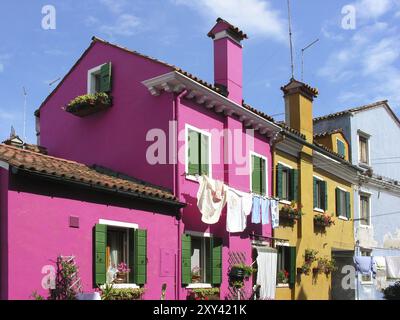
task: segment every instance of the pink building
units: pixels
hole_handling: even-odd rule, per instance
[[[247,36],[242,31],[219,18],[208,35],[214,41],[214,62],[215,84],[211,85],[174,66],[96,38],[35,114],[37,118],[38,143],[52,156],[0,145],[0,195],[2,256],[1,261],[1,295],[3,299],[28,299],[33,290],[43,294],[42,283],[47,268],[59,254],[76,256],[84,291],[92,291],[96,284],[107,280],[105,261],[129,261],[133,271],[123,286],[143,286],[146,291],[144,299],[159,299],[163,282],[167,284],[167,299],[185,299],[192,288],[221,287],[221,299],[230,298],[234,294],[228,278],[228,271],[237,258],[249,265],[254,261],[253,247],[256,242],[269,241],[271,236],[271,224],[252,224],[249,216],[246,229],[239,233],[228,233],[226,226],[226,206],[217,224],[203,224],[197,204],[198,175],[202,173],[240,191],[271,195],[272,163],[270,145],[280,129],[269,117],[244,103],[242,95],[242,42]],[[76,96],[103,91],[112,97],[112,107],[92,108],[90,114],[63,108]],[[249,291],[253,281],[248,281],[245,289]]]

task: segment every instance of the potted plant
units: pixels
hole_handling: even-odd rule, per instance
[[[191,275],[192,283],[200,283],[201,281],[201,269],[198,267],[194,267],[191,271]]]
[[[112,284],[108,284],[102,289],[101,290],[101,299],[104,300],[141,300],[144,293],[144,289],[142,288],[113,288]]]
[[[115,280],[114,278],[114,283],[127,283],[128,273],[131,271],[125,262],[121,262],[117,267],[117,272]]]
[[[289,206],[289,204],[285,204],[281,207],[280,212],[280,217],[285,219],[292,220],[297,220],[301,219],[302,213],[302,211],[301,210],[303,206],[300,204],[296,204],[295,200],[294,202],[293,200]]]
[[[82,95],[77,97],[70,101],[64,109],[68,112],[79,117],[83,117],[108,108],[112,105],[112,98],[108,94],[103,92],[98,92],[100,93]]]
[[[297,272],[300,274],[308,275],[310,273],[311,269],[311,265],[306,263],[305,263],[299,268],[297,268]]]
[[[277,274],[277,280],[279,284],[287,284],[289,280],[289,273],[285,270],[280,270]]]
[[[250,266],[248,266],[242,263],[243,264],[237,264],[233,265],[231,269],[229,274],[230,282],[231,286],[232,286],[239,289],[243,287],[244,285],[244,280],[248,280],[252,274],[252,273],[256,271]]]
[[[218,288],[203,288],[199,289],[193,289],[189,292],[188,299],[189,300],[220,300],[220,289]]]
[[[336,270],[336,265],[334,260],[330,260],[326,258],[319,258],[318,260],[318,264],[316,269],[318,270],[318,274],[322,272],[326,274],[327,275]]]
[[[311,265],[317,258],[318,251],[316,250],[310,249],[306,249],[305,252],[304,258],[306,263]]]
[[[329,227],[334,224],[335,224],[333,217],[333,216],[326,213],[321,213],[323,214],[318,214],[314,216],[314,224],[321,227]]]

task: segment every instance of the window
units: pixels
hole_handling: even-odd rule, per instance
[[[365,136],[360,134],[359,137],[359,161],[360,163],[365,165],[369,165],[369,138]]]
[[[277,246],[277,284],[285,284],[294,285],[296,272],[296,247],[284,246]]]
[[[349,219],[351,218],[351,212],[350,197],[350,193],[343,190],[339,188],[336,188],[336,215],[339,217],[343,217]]]
[[[208,133],[202,132],[193,128],[187,127],[187,162],[186,160],[187,167],[187,173],[192,176],[206,174],[204,175],[211,176],[210,159],[211,149],[210,136]]]
[[[297,197],[298,189],[298,170],[290,168],[282,164],[278,164],[276,169],[277,171],[277,197],[282,200],[297,201],[298,195]]]
[[[361,194],[360,197],[360,224],[363,225],[370,225],[370,196],[365,194]]]
[[[369,275],[366,275],[362,274],[361,277],[361,282],[366,284],[368,283],[372,283],[372,270]],[[360,252],[361,256],[366,256],[370,257],[371,255],[371,251],[369,250],[361,250]]]
[[[338,139],[337,140],[337,153],[342,156],[345,157],[346,154],[345,149],[345,143],[342,141]]]
[[[327,188],[327,182],[315,177],[314,176],[313,181],[314,186],[313,188],[314,208],[317,209],[325,211],[327,210],[327,206],[328,202],[327,197],[328,197]]]
[[[222,280],[222,240],[218,238],[212,237],[196,236],[188,234],[184,234],[182,237],[182,284],[186,285],[205,284],[220,284]]]
[[[267,190],[266,185],[266,172],[267,168],[266,163],[266,159],[262,157],[252,154],[251,157],[252,161],[251,188],[251,189],[253,193],[262,194],[266,194]]]
[[[147,259],[147,230],[142,230],[129,228],[125,228],[113,225],[97,224],[94,231],[94,267],[95,271],[94,276],[94,281],[95,285],[102,285],[106,283],[114,283],[121,284],[125,283],[140,285],[146,283]],[[126,264],[126,269],[131,269],[126,272],[121,272],[121,264]]]
[[[94,94],[100,92],[110,92],[111,90],[111,63],[107,63],[100,66],[94,68],[88,71],[88,75],[87,92],[90,94]]]

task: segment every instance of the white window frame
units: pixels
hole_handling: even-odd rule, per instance
[[[275,246],[277,250],[277,257],[279,252],[278,247],[290,247],[290,244],[287,242],[280,242],[279,244],[277,243],[276,242]],[[278,283],[277,279],[276,282],[276,288],[285,288],[289,287],[289,283]],[[278,268],[277,267],[277,272],[279,272]],[[286,270],[286,271],[290,272],[287,270]],[[284,261],[285,263],[285,260]]]
[[[281,165],[290,170],[293,170],[294,169],[293,166],[291,166],[283,162],[279,161],[277,163]],[[282,199],[282,201],[280,198],[279,202],[283,204],[290,205],[291,205],[291,201],[289,200]]]
[[[213,235],[210,233],[205,233],[196,231],[192,231],[188,230],[190,231],[185,231],[185,234],[195,237],[200,238],[211,238]],[[186,286],[187,289],[195,289],[208,288],[212,288],[212,284],[208,283],[191,283]]]
[[[253,192],[252,187],[252,175],[253,169],[252,156],[255,156],[260,158],[264,160],[265,162],[265,184],[266,182],[265,191],[265,195],[269,195],[269,190],[268,171],[268,161],[267,157],[257,153],[254,151],[250,151],[249,156],[250,166],[250,172],[249,176],[250,180],[250,188],[251,192]]]
[[[359,130],[358,129],[357,135],[358,141],[357,139],[358,149],[358,162],[360,166],[365,167],[365,166],[369,167],[371,166],[370,151],[370,140],[371,136],[370,135]],[[362,137],[366,139],[367,140],[366,144],[367,152],[367,159],[368,163],[361,162],[360,153],[361,153],[360,143],[360,137]]]
[[[326,213],[324,212],[326,211],[321,208],[315,208],[317,207],[313,208],[314,211],[322,213]],[[320,181],[325,182],[326,180],[321,177],[317,176],[318,175],[313,175],[313,178],[315,178]],[[326,191],[327,193],[327,190]]]
[[[346,221],[350,221],[348,220],[350,219],[345,216],[340,215],[339,217],[338,215],[338,219]],[[349,192],[349,191],[339,186],[336,186],[336,188],[346,193]],[[335,215],[337,211],[337,208],[334,209],[336,209],[335,211]],[[336,204],[336,199],[335,200],[335,206]],[[347,210],[347,208],[344,209]],[[336,197],[336,193],[335,196]],[[350,199],[351,201],[351,198]],[[350,204],[351,206],[351,203]]]
[[[99,224],[104,225],[106,225],[112,227],[118,227],[127,229],[139,229],[139,228],[138,224],[124,222],[112,220],[103,219],[99,219]],[[121,289],[128,288],[140,288],[137,284],[133,283],[125,283],[121,284],[113,284],[113,288]],[[128,240],[127,246],[128,254],[129,252],[129,242]],[[106,284],[104,284],[99,287],[103,289],[104,289]]]
[[[208,137],[209,141],[208,148],[209,148],[208,152],[209,156],[209,178],[212,178],[212,136],[210,132],[200,129],[189,124],[185,124],[185,167],[186,179],[191,181],[198,182],[198,180],[196,176],[190,175],[188,175],[189,169],[189,130],[192,130],[197,132]]]
[[[90,94],[94,94],[96,93],[95,88],[95,82],[93,81],[94,75],[96,75],[100,73],[101,69],[101,67],[105,65],[106,64],[102,64],[102,65],[97,66],[89,70],[88,69],[87,78],[87,93]]]
[[[371,198],[372,194],[367,192],[361,191],[359,191],[359,196],[358,194],[359,202],[359,217],[360,221],[358,225],[361,227],[366,228],[371,228],[371,202],[372,204]],[[361,196],[368,197],[368,219],[369,224],[362,224],[361,221]]]

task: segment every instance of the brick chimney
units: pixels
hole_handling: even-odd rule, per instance
[[[227,97],[238,104],[242,106],[243,96],[243,69],[242,46],[241,41],[247,38],[247,35],[237,28],[221,18],[218,18],[215,25],[207,35],[214,40],[214,77],[215,85],[224,91]]]

